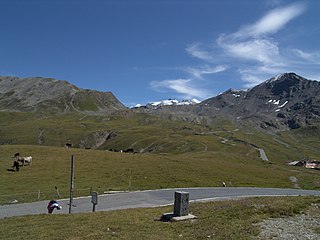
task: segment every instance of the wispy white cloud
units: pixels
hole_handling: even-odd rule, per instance
[[[172,80],[154,81],[153,80],[150,84],[150,85],[154,90],[162,92],[162,91],[166,91],[170,90],[175,92],[181,95],[186,98],[190,98],[195,97],[202,99],[208,97],[208,93],[207,90],[198,88],[199,87],[194,86],[193,81],[192,79],[176,79]]]
[[[280,5],[283,1],[284,0],[265,0],[265,5],[268,7],[275,7]]]
[[[149,84],[152,89],[159,92],[172,92],[173,96],[171,97],[179,98],[188,99],[192,98],[203,99],[210,97],[216,94],[203,86],[208,82],[206,78],[209,75],[216,74],[224,71],[228,69],[228,65],[216,65],[202,64],[204,65],[196,66],[167,68],[167,70],[171,70],[183,72],[185,74],[189,75],[185,78],[181,78],[166,80],[159,80],[150,82]]]
[[[217,40],[218,45],[223,49],[225,53],[232,57],[244,60],[251,60],[259,62],[263,64],[273,64],[277,59],[277,63],[281,59],[277,42],[271,39],[249,39],[245,41],[240,41],[228,40],[228,36],[220,36]]]
[[[223,53],[229,57],[228,61],[237,61],[241,63],[241,67],[237,67],[246,87],[255,85],[266,79],[270,74],[277,74],[287,70],[290,66],[292,62],[289,56],[285,55],[283,50],[274,36],[274,34],[282,29],[291,21],[303,13],[306,9],[303,4],[293,4],[286,7],[281,7],[271,10],[253,24],[249,24],[239,28],[239,30],[230,34],[221,34],[216,41],[217,45]],[[311,57],[303,52],[295,51],[296,55],[300,55],[300,58],[311,59]]]
[[[308,52],[298,49],[292,49],[292,53],[296,55],[296,56],[305,60],[309,62],[315,63],[316,64],[320,64],[320,51],[312,52]]]
[[[189,67],[185,68],[185,71],[192,75],[193,77],[198,79],[202,79],[202,75],[214,74],[217,73],[225,71],[228,67],[225,65],[221,65],[215,66],[203,65],[205,66],[195,67]]]
[[[179,70],[185,73],[187,73],[188,77],[170,80],[164,80],[154,81],[150,82],[150,87],[156,91],[163,92],[173,91],[175,95],[176,94],[178,98],[187,98],[185,99],[193,98],[204,99],[210,97],[214,95],[214,93],[207,91],[209,90],[198,86],[205,82],[204,76],[210,75],[225,71],[229,66],[221,64],[220,65],[206,64],[208,63],[197,66],[190,66],[186,67],[174,68],[175,70]],[[190,55],[199,59],[206,62],[210,62],[213,61],[213,57],[207,52],[201,49],[200,44],[195,43],[188,46],[186,50]]]
[[[241,75],[242,80],[245,82],[243,86],[246,88],[250,88],[255,86],[263,81],[267,80],[267,76],[274,75],[276,75],[285,71],[285,69],[280,67],[271,67],[263,65],[256,65],[258,66],[254,66],[239,68],[238,70]]]
[[[295,3],[284,7],[278,7],[268,12],[254,23],[245,25],[239,28],[237,32],[226,34],[222,34],[216,39],[214,47],[205,46],[200,43],[195,43],[188,46],[187,51],[192,56],[207,62],[213,63],[214,62],[219,66],[223,66],[228,65],[229,69],[236,69],[245,83],[244,87],[250,87],[263,81],[272,74],[277,74],[286,71],[294,66],[297,68],[299,64],[303,64],[302,61],[315,64],[320,62],[319,52],[310,53],[299,49],[294,49],[290,52],[296,56],[295,62],[287,53],[287,49],[282,47],[273,35],[281,30],[294,19],[301,15],[306,9],[305,5],[301,3]],[[188,71],[195,77],[200,79],[203,74],[201,68],[195,69]],[[282,1],[273,1],[273,6],[278,6]]]
[[[277,8],[272,10],[255,23],[244,27],[240,28],[240,30],[232,35],[232,37],[237,38],[259,37],[273,34],[277,32],[281,29],[290,21],[300,15],[305,11],[305,6],[302,4],[293,4],[287,7]]]
[[[262,83],[260,82],[265,79],[261,79],[261,77],[257,76],[251,71],[248,71],[248,70],[241,73],[242,75],[242,79],[247,83],[243,86],[246,88],[251,88],[255,86],[260,83]]]
[[[202,65],[195,67],[194,66],[181,69],[190,75],[185,79],[181,79],[158,81],[152,82],[151,86],[155,89],[169,89],[185,96],[203,98],[209,95],[207,90],[196,87],[198,82],[208,80],[208,75],[225,71],[236,72],[240,75],[245,87],[251,87],[260,83],[271,76],[284,72],[299,70],[304,73],[303,67],[310,63],[313,66],[320,64],[320,51],[308,52],[303,50],[281,45],[277,38],[276,34],[286,27],[291,21],[298,17],[306,11],[306,6],[301,3],[295,3],[284,7],[278,7],[271,10],[255,22],[241,26],[238,31],[231,33],[221,33],[216,39],[213,44],[204,44],[199,42],[188,45],[185,50],[191,56],[203,62]],[[282,2],[275,0],[273,6],[278,6]],[[314,69],[308,73],[315,73]]]
[[[188,53],[193,57],[209,62],[211,62],[213,59],[212,55],[206,50],[203,50],[201,44],[199,43],[191,43],[193,44],[188,45],[186,49],[187,53]]]

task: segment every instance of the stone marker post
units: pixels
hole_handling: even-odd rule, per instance
[[[176,191],[175,193],[174,210],[174,216],[187,216],[189,213],[189,194],[188,192]]]
[[[177,191],[174,193],[174,212],[168,213],[166,213],[161,216],[161,220],[165,222],[170,221],[183,221],[187,220],[194,219],[197,217],[189,213],[189,192]]]

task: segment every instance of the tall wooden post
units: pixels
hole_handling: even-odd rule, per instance
[[[129,178],[129,191],[131,191],[132,183],[132,170],[130,167],[130,170],[129,175],[130,173]]]
[[[72,210],[73,200],[74,184],[74,159],[75,159],[73,155],[72,154],[71,163],[71,173],[70,188],[70,194],[69,209],[69,214],[71,214]]]

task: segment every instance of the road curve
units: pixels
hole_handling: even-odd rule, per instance
[[[154,207],[174,204],[174,191],[184,191],[189,193],[190,202],[203,201],[211,201],[243,197],[264,196],[320,196],[320,191],[293,189],[265,188],[259,188],[241,187],[239,188],[228,187],[224,188],[179,188],[171,189],[151,190],[130,192],[99,195],[96,207],[96,211],[105,211],[112,210],[133,208]],[[0,206],[0,219],[8,217],[39,214],[46,214],[47,212],[46,207],[49,201],[39,201],[39,202],[5,205]],[[92,210],[91,196],[73,199],[72,213],[91,212]],[[62,199],[57,201],[62,205],[62,210],[59,211],[55,210],[54,214],[67,214],[69,209],[69,199]]]
[[[259,151],[260,155],[260,158],[264,161],[269,161],[269,160],[264,150],[265,149],[259,148],[255,148]]]

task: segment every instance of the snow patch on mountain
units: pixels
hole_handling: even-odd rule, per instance
[[[282,78],[285,74],[286,73],[281,73],[283,74],[279,74],[273,78],[274,79],[269,82],[276,81],[277,81]]]
[[[266,102],[266,104],[270,103],[275,105],[279,105],[280,104],[280,100],[271,100],[273,99],[269,100],[270,101]],[[285,101],[284,103],[277,107],[280,108],[281,108],[285,106],[288,102],[289,101]]]
[[[184,100],[180,101],[175,99],[166,99],[168,100],[164,100],[155,102],[151,102],[146,105],[147,106],[157,107],[166,106],[173,106],[173,105],[177,106],[190,105],[194,105],[199,103],[202,102],[196,99],[186,100]],[[145,105],[138,104],[133,107],[136,108],[142,107]]]
[[[167,99],[169,100],[164,100],[157,102],[155,102],[149,103],[153,106],[162,106],[179,105],[191,105],[200,103],[200,101],[196,99],[186,100],[179,101],[174,99]]]
[[[279,105],[280,101],[281,100],[271,100],[273,99],[269,100],[266,104],[271,103],[275,105]]]
[[[288,102],[289,101],[285,101],[285,103],[284,103],[277,108],[281,108],[285,106]]]

